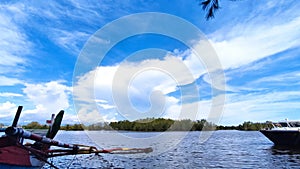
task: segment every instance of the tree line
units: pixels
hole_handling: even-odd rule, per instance
[[[115,130],[136,131],[140,131],[147,132],[154,131],[152,132],[167,131],[194,131],[215,130],[236,130],[251,131],[255,131],[266,128],[271,128],[270,124],[266,123],[260,123],[256,122],[256,123],[248,121],[236,126],[230,126],[216,125],[204,119],[193,121],[188,119],[184,120],[176,120],[160,118],[154,119],[156,118],[149,118],[133,121],[123,120],[125,121],[111,122],[97,123],[86,126],[81,124],[69,124],[61,126],[60,130],[70,130],[74,131],[79,130]],[[21,127],[28,129],[46,129],[49,127],[46,125],[42,125],[37,122],[32,122],[25,125]]]
[[[110,123],[110,127],[115,130],[119,130],[140,131],[189,131],[193,131],[210,130],[214,130],[217,126],[211,123],[210,123],[203,119],[201,120],[194,121],[186,119],[187,120],[177,120],[158,118],[159,119],[149,118],[148,119],[144,119],[131,122],[127,120],[123,121],[116,122],[112,122]]]

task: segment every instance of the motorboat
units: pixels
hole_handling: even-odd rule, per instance
[[[269,139],[269,140],[273,142],[275,146],[280,146],[295,147],[299,147],[300,149],[300,121],[290,121],[286,119],[285,121],[279,122],[268,122],[266,123],[271,124],[271,127],[259,131]]]

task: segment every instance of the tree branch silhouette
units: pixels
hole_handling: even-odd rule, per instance
[[[220,10],[220,0],[198,0],[201,1],[199,5],[203,7],[201,8],[205,11],[207,11],[206,18],[206,20],[213,19],[215,15],[215,13],[219,8]],[[239,1],[237,0],[228,0],[231,1]]]

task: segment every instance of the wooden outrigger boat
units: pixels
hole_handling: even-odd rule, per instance
[[[57,141],[53,139],[57,133],[60,128],[61,122],[64,114],[64,110],[60,111],[56,117],[52,116],[51,123],[47,133],[45,136],[38,135],[17,127],[17,124],[22,110],[22,106],[19,106],[14,119],[12,125],[4,130],[5,134],[4,136],[0,137],[0,168],[19,169],[40,168],[47,163],[54,168],[58,168],[48,161],[48,158],[60,156],[83,154],[115,153],[129,154],[136,153],[147,153],[152,152],[152,148],[124,148],[102,149],[98,150],[96,147],[84,145],[74,144],[68,144]],[[34,141],[33,145],[28,143],[24,144],[24,139],[29,139]],[[61,149],[51,149],[51,146],[61,147]]]

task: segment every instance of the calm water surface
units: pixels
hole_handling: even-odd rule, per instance
[[[256,131],[252,132],[238,131],[215,131],[208,140],[203,143],[199,141],[200,132],[190,132],[182,139],[180,139],[178,144],[170,146],[168,142],[163,142],[161,145],[154,143],[150,146],[155,150],[151,154],[128,155],[104,154],[100,156],[86,155],[81,155],[56,158],[52,160],[54,164],[60,168],[300,168],[300,153],[294,150],[290,150],[274,148],[272,143],[268,140],[260,133]],[[62,131],[57,135],[56,140],[62,141],[68,143],[75,143],[91,145],[96,145],[84,131]],[[103,143],[99,148],[103,147],[108,148],[126,146],[126,140],[118,140],[119,144],[118,146],[115,141],[111,141],[112,137],[112,132],[91,131],[88,135],[97,135]],[[131,137],[142,138],[150,138],[161,133],[141,132],[126,132],[122,133]],[[172,136],[177,139],[176,135],[182,135],[182,132],[168,132],[168,139],[172,142]],[[168,151],[161,151],[165,147]],[[44,168],[50,168],[47,164]],[[139,146],[140,144],[136,142],[135,144]]]

